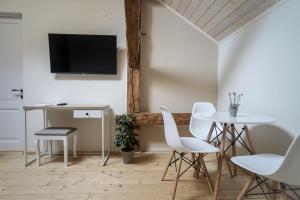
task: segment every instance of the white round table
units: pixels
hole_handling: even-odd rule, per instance
[[[265,124],[272,123],[276,121],[274,118],[266,116],[255,115],[245,114],[240,114],[235,117],[230,117],[228,112],[216,112],[213,114],[197,113],[193,113],[191,117],[199,119],[212,122],[212,126],[208,135],[207,142],[211,143],[214,139],[218,140],[218,136],[222,136],[220,144],[219,142],[220,152],[221,156],[219,156],[218,161],[218,165],[217,176],[215,184],[214,199],[218,199],[218,195],[219,193],[223,159],[230,161],[230,156],[226,155],[226,151],[231,147],[232,151],[232,156],[236,156],[236,142],[238,142],[247,150],[252,154],[255,154],[255,150],[252,143],[249,132],[247,124]],[[229,162],[227,162],[231,177],[236,176],[237,174],[237,168],[234,164],[234,171],[232,174],[230,167]],[[211,141],[211,136],[213,131],[218,129],[221,130],[220,133],[216,133],[216,137]],[[238,131],[234,125],[243,125],[242,131]],[[244,132],[248,141],[249,147],[246,143],[245,140],[241,137]],[[225,148],[226,139],[231,143]],[[217,125],[219,122],[223,127],[222,131]],[[227,133],[232,137],[228,139]]]
[[[236,116],[238,117],[230,117],[228,112],[215,112],[215,113],[211,115],[212,114],[195,113],[194,112],[193,117],[199,119],[214,122],[232,124],[261,124],[272,123],[276,121],[274,118],[266,116],[255,115],[245,114],[241,114]]]

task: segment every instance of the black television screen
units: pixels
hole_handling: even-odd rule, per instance
[[[56,34],[48,33],[49,44],[50,60],[51,73],[75,73],[98,74],[117,74],[117,57],[116,36],[108,35],[90,35],[68,34]]]

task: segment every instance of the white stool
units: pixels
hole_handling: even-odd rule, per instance
[[[40,157],[41,159],[40,150],[40,140],[49,140],[50,142],[50,146],[49,151],[50,157],[52,157],[52,140],[63,140],[64,148],[64,164],[66,168],[68,165],[68,138],[72,136],[73,136],[74,140],[73,145],[73,158],[77,158],[77,133],[77,129],[72,127],[49,127],[35,133],[35,138],[36,150],[38,166],[40,166]]]

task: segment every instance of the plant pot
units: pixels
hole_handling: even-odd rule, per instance
[[[230,117],[236,117],[237,116],[238,108],[236,107],[230,107],[229,109],[229,113]]]
[[[128,164],[132,163],[133,158],[134,154],[134,149],[131,151],[122,151],[121,149],[121,153],[123,161],[124,164]]]

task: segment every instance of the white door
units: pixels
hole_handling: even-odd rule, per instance
[[[0,16],[0,150],[21,150],[23,147],[22,143],[23,139],[24,131],[24,114],[22,108],[22,91],[17,91],[22,89],[22,47],[21,24],[21,19],[12,18]]]

